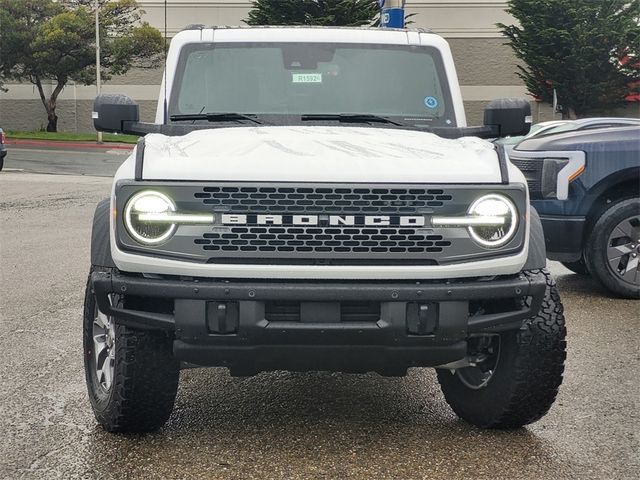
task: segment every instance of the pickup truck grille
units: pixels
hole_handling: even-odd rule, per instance
[[[531,199],[543,199],[542,190],[542,183],[543,167],[544,163],[543,159],[536,158],[534,159],[523,159],[511,157],[510,160],[515,166],[521,170],[524,175],[528,185]]]
[[[421,208],[434,208],[441,207],[452,200],[452,195],[442,189],[392,188],[297,187],[252,187],[216,186],[214,187],[205,187],[199,192],[194,193],[194,197],[210,208],[233,211],[239,213],[245,212],[294,213],[317,213],[410,214]]]

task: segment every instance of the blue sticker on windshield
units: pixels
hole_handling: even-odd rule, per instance
[[[438,101],[435,97],[429,96],[424,98],[424,103],[427,108],[434,109],[438,107]]]

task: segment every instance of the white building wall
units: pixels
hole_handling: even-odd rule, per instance
[[[414,23],[410,26],[429,28],[442,36],[456,38],[473,38],[500,37],[499,32],[495,26],[496,22],[508,23],[513,20],[505,11],[507,1],[497,0],[408,0],[406,4],[407,13],[417,13],[410,20]],[[189,24],[220,25],[242,25],[251,4],[251,0],[167,0],[167,32],[170,37]],[[137,0],[146,13],[145,19],[158,28],[164,28],[164,2],[160,0]]]

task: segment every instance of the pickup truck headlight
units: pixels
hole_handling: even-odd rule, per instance
[[[147,245],[155,245],[163,243],[173,235],[178,225],[170,220],[171,216],[176,210],[174,202],[167,196],[161,192],[147,190],[138,193],[132,196],[126,205],[124,213],[124,222],[127,230],[131,237],[140,243]]]
[[[507,197],[497,194],[489,194],[478,199],[471,206],[468,213],[471,218],[475,217],[479,219],[487,219],[483,223],[479,221],[477,225],[469,225],[468,230],[473,239],[480,244],[487,247],[498,247],[504,245],[512,238],[516,231],[518,222],[518,218],[517,211],[514,205]]]

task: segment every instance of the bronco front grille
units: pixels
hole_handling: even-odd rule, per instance
[[[441,207],[452,200],[452,195],[441,189],[395,188],[291,187],[255,187],[216,186],[205,187],[193,196],[211,209],[222,211],[230,210],[240,213],[244,212],[295,213],[370,213],[403,214],[414,213],[418,210]]]
[[[121,183],[117,192],[118,211],[122,213],[128,199],[142,188],[159,189],[174,201],[178,211],[194,213],[204,212],[213,213],[214,221],[210,224],[181,225],[166,243],[156,246],[143,246],[128,236],[121,215],[117,217],[119,242],[125,249],[173,258],[213,264],[298,265],[443,265],[509,254],[522,248],[525,229],[524,219],[526,192],[521,186],[483,185],[379,184],[369,185],[354,183],[220,182],[141,182]],[[512,199],[521,213],[520,228],[513,241],[501,249],[486,249],[474,241],[466,228],[433,227],[431,216],[458,216],[466,214],[471,204],[480,197],[501,190]]]
[[[206,233],[200,238],[195,239],[194,243],[201,246],[205,251],[240,252],[266,252],[319,253],[331,256],[332,254],[365,253],[381,254],[388,253],[439,253],[451,245],[451,241],[444,240],[442,236],[428,233],[428,229],[391,227],[362,228],[358,227],[302,227],[249,226],[245,227],[231,227],[227,233]]]

